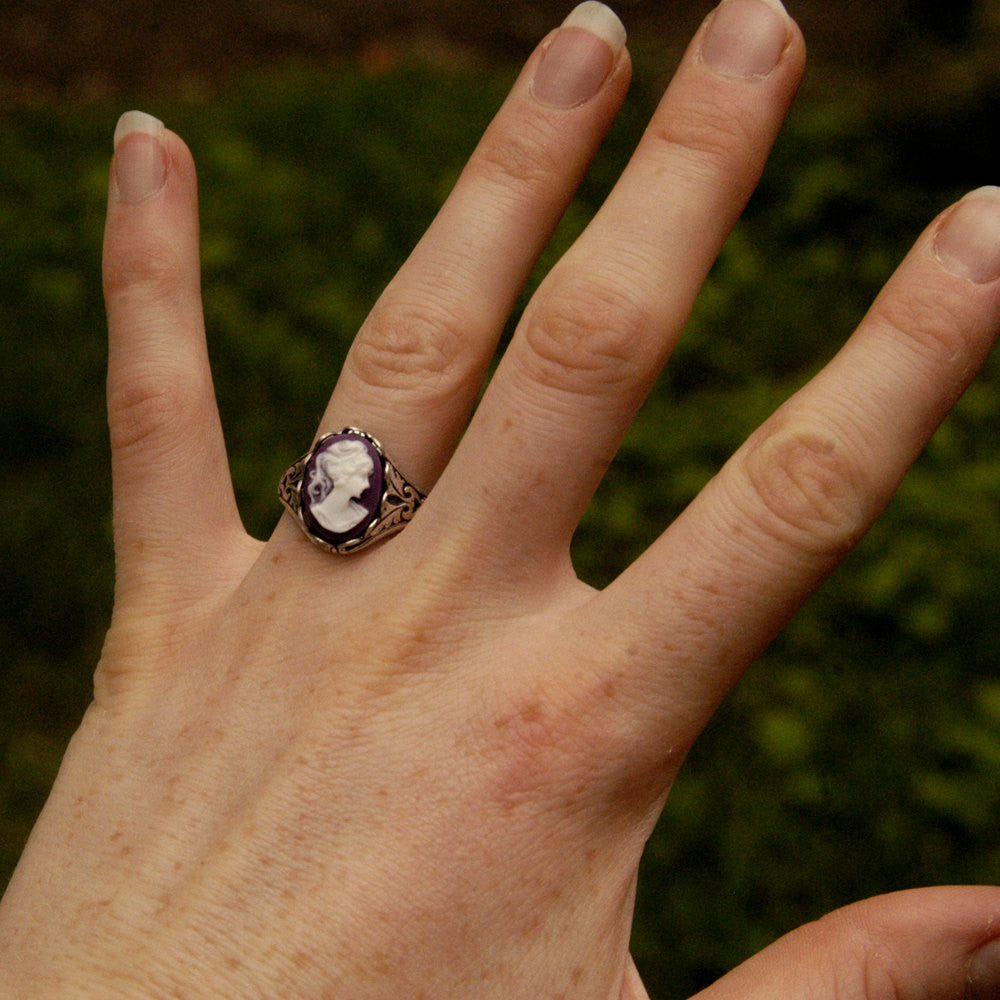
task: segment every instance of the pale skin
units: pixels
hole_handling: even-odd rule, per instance
[[[112,165],[105,259],[117,567],[116,606],[88,710],[0,911],[0,998],[293,998],[297,1000],[643,1000],[647,996],[627,952],[639,856],[686,753],[728,688],[874,520],[914,458],[987,356],[1000,318],[1000,222],[995,191],[977,191],[930,224],[859,328],[825,369],[765,424],[643,556],[601,593],[577,580],[567,552],[575,524],[678,335],[703,278],[752,189],[804,68],[804,44],[794,24],[772,7],[782,33],[767,72],[719,71],[709,18],[693,41],[635,156],[592,224],[541,285],[474,414],[481,378],[521,286],[624,97],[629,76],[628,50],[611,51],[595,93],[567,107],[540,100],[539,65],[571,36],[553,32],[533,55],[434,224],[361,328],[318,431],[363,426],[430,499],[403,533],[353,557],[334,557],[313,547],[287,515],[265,544],[245,535],[236,510],[211,383],[200,307],[195,173],[189,151],[172,132],[126,131]],[[927,889],[866,901],[792,933],[702,993],[704,1000],[910,1000],[1000,997],[1000,888]]]

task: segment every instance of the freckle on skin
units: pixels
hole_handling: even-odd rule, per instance
[[[519,712],[520,718],[526,722],[533,722],[538,720],[541,716],[541,709],[537,704],[532,703],[523,707]]]

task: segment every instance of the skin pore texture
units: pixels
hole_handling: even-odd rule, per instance
[[[104,256],[117,584],[115,607],[89,707],[0,909],[0,1000],[129,1000],[224,997],[317,1000],[645,1000],[628,948],[639,859],[685,754],[733,683],[877,517],[915,457],[989,354],[1000,316],[1000,191],[977,189],[933,220],[832,362],[759,428],[661,537],[603,592],[586,587],[573,573],[568,547],[578,520],[679,336],[703,280],[752,191],[804,70],[804,41],[778,0],[724,0],[698,30],[631,161],[594,219],[533,295],[485,391],[482,381],[523,286],[625,97],[631,69],[621,22],[601,3],[584,3],[534,51],[437,217],[359,331],[317,432],[363,427],[428,498],[403,532],[356,555],[339,557],[315,548],[286,514],[266,543],[246,536],[237,513],[212,386],[201,308],[194,161],[180,137],[142,112],[123,115],[115,136]],[[977,1000],[1000,996],[1000,888],[946,886],[866,900],[791,933],[702,993],[703,1000]]]

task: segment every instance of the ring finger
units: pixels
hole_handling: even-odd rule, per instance
[[[426,491],[447,462],[467,420],[499,335],[531,270],[559,220],[623,100],[631,72],[624,31],[616,16],[599,2],[582,3],[536,50],[469,162],[447,202],[406,264],[382,295],[351,348],[321,427],[325,432],[356,424],[381,439],[409,480]]]

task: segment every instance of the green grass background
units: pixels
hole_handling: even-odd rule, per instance
[[[996,632],[1000,544],[999,371],[994,359],[954,411],[871,536],[812,600],[728,700],[683,771],[644,863],[633,948],[655,997],[685,997],[781,933],[836,906],[878,892],[929,883],[996,881],[1000,875],[1000,683]],[[250,531],[266,535],[279,515],[273,484],[315,426],[354,330],[431,218],[514,76],[511,66],[432,66],[414,54],[372,73],[351,62],[331,69],[297,64],[256,72],[217,89],[158,98],[147,108],[187,138],[198,160],[202,194],[205,304],[214,366],[241,508]],[[961,103],[877,100],[849,88],[819,88],[799,101],[756,196],[706,284],[686,334],[580,528],[575,555],[582,576],[597,585],[607,582],[668,524],[754,426],[834,353],[919,230],[957,194],[998,176],[989,148],[998,110],[994,91],[967,85]],[[0,885],[9,875],[84,706],[108,617],[112,590],[108,461],[103,400],[105,338],[98,265],[110,138],[121,100],[12,108],[0,129],[0,826]],[[596,209],[633,147],[664,81],[640,43],[637,78],[627,106],[538,271],[542,274]]]

